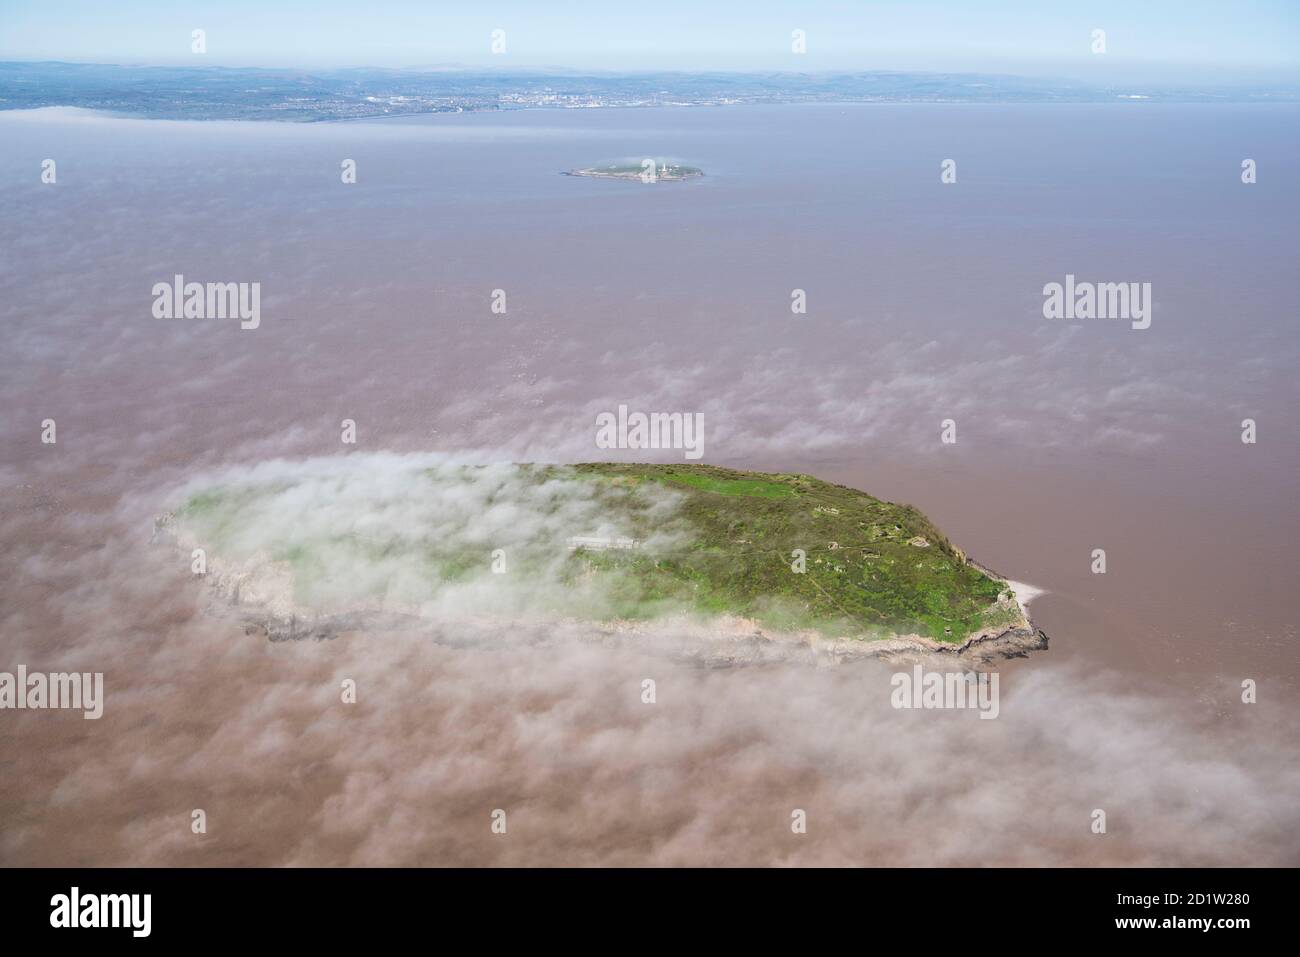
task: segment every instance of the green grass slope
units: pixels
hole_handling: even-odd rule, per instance
[[[1015,609],[995,604],[1005,585],[972,566],[929,520],[913,507],[885,502],[855,489],[830,484],[807,475],[741,472],[707,465],[651,465],[594,463],[575,466],[576,474],[604,482],[630,484],[656,481],[685,494],[678,513],[694,540],[665,554],[640,556],[634,551],[588,553],[581,557],[595,568],[619,567],[631,571],[643,587],[643,598],[681,598],[702,612],[731,612],[761,619],[779,627],[810,627],[867,636],[914,632],[943,641],[959,641],[976,630],[1014,621]],[[795,573],[796,549],[804,553],[803,573]]]

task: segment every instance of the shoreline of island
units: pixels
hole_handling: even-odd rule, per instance
[[[812,628],[785,631],[752,617],[728,613],[705,617],[685,612],[644,619],[591,619],[565,615],[528,619],[528,624],[539,629],[573,627],[590,630],[590,636],[578,640],[604,642],[610,639],[653,643],[666,641],[670,657],[705,667],[714,668],[777,663],[839,664],[866,659],[909,664],[928,660],[959,663],[965,666],[985,666],[1048,649],[1050,637],[1031,620],[1027,605],[1044,590],[1004,578],[978,564],[980,571],[1008,584],[1000,603],[1014,601],[1020,613],[1009,623],[984,628],[949,643],[917,633],[880,635],[833,634]],[[216,560],[208,570],[206,613],[231,616],[248,636],[255,634],[270,642],[322,641],[365,632],[427,631],[441,627],[518,631],[518,619],[478,614],[452,618],[426,615],[412,608],[376,608],[364,605],[317,613],[284,600],[291,589],[288,580],[268,581],[264,576],[274,562],[228,563]],[[178,539],[169,543],[183,553],[188,548]]]

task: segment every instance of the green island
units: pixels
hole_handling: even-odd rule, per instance
[[[590,463],[575,465],[448,465],[412,470],[399,487],[387,480],[372,493],[316,476],[309,496],[305,481],[221,485],[191,494],[181,507],[159,519],[157,527],[188,550],[198,544],[207,550],[213,582],[246,603],[259,595],[281,615],[426,609],[430,602],[470,613],[556,616],[605,621],[644,621],[676,614],[737,616],[781,632],[813,631],[827,638],[877,639],[913,636],[948,645],[1033,629],[1008,583],[968,560],[920,511],[803,474],[750,472],[697,464]]]
[[[659,182],[674,182],[704,176],[703,169],[662,159],[647,160],[625,161],[566,171],[565,175],[628,180],[646,183]]]

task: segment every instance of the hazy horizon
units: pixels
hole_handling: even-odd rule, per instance
[[[190,31],[203,28],[210,41],[203,55],[213,65],[279,67],[401,67],[451,63],[479,67],[646,70],[887,70],[1003,73],[1127,82],[1155,77],[1182,83],[1216,73],[1294,78],[1300,46],[1300,14],[1292,3],[1267,1],[1241,5],[1163,0],[1138,5],[1110,0],[1080,6],[1007,0],[977,5],[945,0],[860,4],[829,0],[792,7],[767,0],[699,5],[680,0],[664,0],[648,10],[584,1],[551,10],[520,2],[499,2],[466,11],[401,0],[361,12],[342,0],[326,0],[304,9],[299,4],[269,5],[240,0],[213,8],[181,8],[155,0],[128,0],[109,9],[88,0],[42,3],[14,0],[0,14],[0,59],[152,63],[167,65],[191,64]],[[1090,54],[1090,35],[1104,29],[1109,42],[1105,58]],[[805,34],[805,52],[792,56],[790,35],[797,29]],[[504,47],[493,53],[493,31],[503,31]]]

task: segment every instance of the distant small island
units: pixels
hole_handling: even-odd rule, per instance
[[[675,182],[705,175],[701,169],[665,160],[652,160],[648,158],[638,162],[627,161],[592,167],[566,171],[564,175],[630,180],[647,183],[660,182]]]

